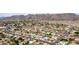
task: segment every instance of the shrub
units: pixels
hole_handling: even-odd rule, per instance
[[[5,38],[5,35],[2,33],[0,33],[0,38]]]
[[[77,36],[79,36],[79,31],[76,31],[75,34]]]
[[[60,41],[69,41],[67,39],[61,38]]]

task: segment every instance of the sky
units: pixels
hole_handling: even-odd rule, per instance
[[[27,12],[26,14],[24,13],[0,13],[0,17],[6,17],[16,15],[27,15]]]
[[[4,16],[8,16],[22,14],[40,14],[45,13],[43,14],[50,13],[79,13],[79,0],[0,0],[0,17]]]

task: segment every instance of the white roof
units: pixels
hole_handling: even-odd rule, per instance
[[[0,29],[5,28],[7,27],[0,27]]]

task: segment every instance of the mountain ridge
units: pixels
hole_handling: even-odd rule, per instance
[[[7,17],[1,17],[0,20],[73,20],[71,21],[79,20],[79,15],[72,13],[64,13],[60,14],[34,14],[22,15],[15,15]]]

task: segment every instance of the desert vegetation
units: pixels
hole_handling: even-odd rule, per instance
[[[1,21],[0,24],[0,45],[78,45],[79,43],[79,27],[77,26],[75,26],[67,24],[59,23],[61,24],[57,23],[53,23],[53,20],[52,22],[50,21],[45,21],[39,20],[41,21],[35,20],[19,20],[19,21],[17,20],[15,21]]]

